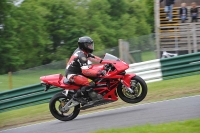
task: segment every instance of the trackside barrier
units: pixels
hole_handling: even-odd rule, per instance
[[[200,52],[196,52],[198,53],[194,53],[185,55],[177,56],[177,57],[161,59],[161,64],[162,74],[164,79],[169,79],[173,76],[181,75],[185,74],[192,73],[200,71]]]
[[[153,60],[139,63],[131,64],[129,69],[125,72],[130,73],[135,73],[141,77],[147,82],[151,82],[160,81],[162,80],[162,75],[161,66],[160,59],[155,59],[157,60]]]
[[[129,73],[135,73],[140,76],[147,82],[152,82],[159,81],[164,79],[168,79],[180,77],[184,75],[186,76],[196,74],[200,74],[200,52],[196,53],[194,53],[186,55],[183,55],[175,57],[162,59],[158,59],[139,63],[131,64],[130,63],[130,68],[125,72]],[[47,103],[54,94],[58,92],[63,89],[57,88],[49,89],[49,91],[45,92],[43,91],[44,87],[39,84],[29,86],[0,93],[0,112],[3,112],[20,108],[39,104]]]
[[[39,84],[35,84],[37,85],[33,85],[25,87],[19,89],[15,89],[13,90],[7,91],[0,93],[0,100],[8,99],[11,98],[19,96],[26,95],[32,93],[34,93],[42,91],[41,85]]]
[[[129,69],[125,72],[130,73],[135,73],[140,76],[147,82],[153,82],[162,80],[169,79],[196,74],[200,74],[200,52],[196,52],[198,53],[195,53],[184,55],[177,56],[175,57],[160,59],[153,60],[139,63],[131,64]]]
[[[10,91],[6,91],[2,93],[0,93],[0,112],[3,112],[20,108],[35,105],[49,102],[50,98],[56,93],[60,91],[62,89],[56,88],[49,89],[47,92],[44,92],[44,86],[42,86],[39,84],[35,85],[34,85],[21,88],[12,90]]]

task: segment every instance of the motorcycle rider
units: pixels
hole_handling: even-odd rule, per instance
[[[66,77],[69,81],[81,86],[82,86],[76,93],[72,99],[81,103],[85,103],[84,98],[83,100],[82,95],[84,95],[86,91],[88,91],[95,86],[95,84],[91,79],[87,78],[88,77],[97,77],[102,75],[103,77],[106,73],[106,71],[104,70],[99,70],[101,71],[89,69],[89,67],[88,60],[94,62],[95,62],[101,63],[102,59],[99,57],[92,54],[92,53],[94,50],[94,44],[93,40],[89,37],[87,36],[83,36],[78,39],[78,47],[74,52],[70,58],[69,62],[67,63],[66,72]],[[86,75],[87,77],[85,77]]]

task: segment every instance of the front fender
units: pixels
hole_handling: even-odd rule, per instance
[[[122,82],[125,86],[130,88],[130,84],[131,78],[135,77],[137,75],[135,74],[126,74],[122,80]]]

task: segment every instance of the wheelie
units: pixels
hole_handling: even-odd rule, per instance
[[[54,95],[51,99],[49,104],[49,108],[52,115],[59,120],[63,121],[67,121],[72,120],[78,116],[80,110],[84,110],[101,105],[117,101],[119,96],[124,102],[131,103],[137,103],[141,101],[146,97],[148,89],[146,84],[144,80],[140,77],[135,74],[126,74],[125,70],[129,68],[128,64],[116,57],[110,54],[106,53],[102,59],[92,54],[94,49],[94,45],[93,40],[89,37],[81,37],[78,41],[79,48],[74,52],[67,65],[66,70],[66,75],[58,74],[49,75],[40,77],[42,84],[46,86],[45,91],[47,91],[52,86],[58,87],[64,90]],[[98,62],[101,64],[88,64],[88,60]]]

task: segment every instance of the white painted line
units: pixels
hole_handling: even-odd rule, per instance
[[[105,110],[97,112],[86,114],[81,115],[76,118],[83,116],[91,115],[92,114],[96,114],[104,112],[108,112],[109,111],[121,109],[128,108],[135,106],[142,106],[146,105],[159,103],[169,101],[171,101],[183,99],[195,97],[200,97],[200,95],[194,95],[196,96],[191,96],[178,98],[166,100],[153,102],[146,103],[134,105],[124,107],[112,109]],[[0,132],[12,130],[16,129],[30,126],[37,125],[41,124],[55,121],[60,121],[58,120],[50,120],[52,121],[47,121],[39,123],[33,124],[28,125],[14,128],[4,130],[0,131]]]

